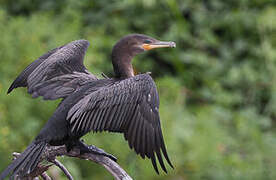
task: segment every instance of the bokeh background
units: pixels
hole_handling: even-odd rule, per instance
[[[163,131],[168,151],[175,168],[166,174],[156,175],[149,160],[143,160],[133,152],[120,134],[87,134],[84,139],[87,143],[96,145],[117,156],[119,164],[135,179],[169,179],[173,180],[220,179],[265,180],[276,179],[276,0],[125,0],[121,1],[113,0],[83,0],[79,1],[73,0],[0,0],[0,172],[11,162],[11,154],[15,151],[20,152],[29,144],[54,111],[59,101],[54,102],[31,98],[23,88],[16,90],[9,95],[6,94],[8,87],[15,78],[28,64],[47,51],[76,39],[88,39],[91,43],[85,58],[85,64],[90,71],[100,76],[101,71],[111,77],[113,73],[110,58],[111,48],[120,37],[130,33],[143,33],[159,39],[175,41],[178,46],[174,49],[160,49],[145,53],[135,58],[134,65],[137,72],[151,71],[158,87],[161,101],[160,111]],[[112,179],[111,175],[102,167],[94,163],[70,158],[60,158],[77,180],[102,179]],[[66,179],[56,167],[48,172],[56,179]]]

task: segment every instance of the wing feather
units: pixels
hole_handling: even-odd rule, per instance
[[[88,127],[89,123],[90,122],[85,120],[91,115],[89,114],[93,114],[91,113],[93,112],[89,111],[85,113],[85,116],[83,116],[83,121],[82,119],[83,123],[81,123],[82,125],[77,129],[80,129],[84,132],[88,132],[89,130],[85,127]]]
[[[141,146],[141,127],[142,121],[143,123],[142,116],[140,114],[140,112],[139,112],[136,124],[135,133],[134,141],[133,142],[136,150],[135,150],[137,154],[141,154],[141,148],[140,150]]]
[[[124,121],[125,117],[129,110],[129,104],[126,103],[122,105],[122,107],[123,111],[119,113],[121,114],[118,116],[118,121],[117,121],[115,129],[120,129],[121,126]]]
[[[93,131],[99,131],[122,132],[130,147],[143,158],[150,158],[153,166],[156,172],[159,173],[156,161],[156,156],[162,169],[167,172],[164,162],[162,158],[162,153],[170,166],[172,166],[167,154],[162,134],[158,110],[159,108],[159,100],[155,84],[148,74],[142,74],[131,78],[115,81],[113,84],[99,88],[98,90],[94,91],[87,95],[71,108],[68,114],[67,118],[71,125],[74,133]],[[76,124],[80,123],[82,126],[78,125],[76,129]]]
[[[37,67],[51,55],[57,51],[59,49],[63,48],[63,46],[56,48],[48,52],[41,56],[36,60],[25,68],[19,76],[15,79],[11,85],[8,90],[8,94],[9,93],[14,89],[20,87],[26,87],[27,85],[27,79],[28,77],[31,73]]]
[[[159,161],[160,163],[161,168],[167,173],[167,171],[162,158],[160,150],[160,146],[162,146],[158,143],[159,141],[158,142],[158,137],[159,136],[155,136],[156,149],[156,153]],[[154,134],[156,135],[156,133]]]
[[[79,119],[80,123],[79,121],[76,131],[78,131],[82,129],[82,127],[85,127],[86,122],[84,120],[86,116],[87,112],[84,112],[81,116],[80,121]]]
[[[98,118],[99,120],[99,122],[96,129],[98,130],[96,131],[100,131],[100,132],[104,130],[102,129],[101,129],[103,122],[103,120],[102,120],[107,108],[100,108],[102,109],[101,113]]]
[[[146,129],[145,126],[145,121],[142,121],[141,124],[141,132],[140,136],[141,150],[140,149],[141,156],[144,160],[145,157],[146,146],[146,142],[145,129]]]
[[[96,122],[97,124],[96,119],[97,117],[101,110],[102,109],[97,109],[96,108],[95,113],[92,119],[92,124],[91,125],[93,128],[94,133],[96,130],[95,126],[96,128]]]
[[[133,148],[133,140],[134,130],[135,126],[134,126],[136,121],[135,121],[138,114],[138,110],[139,111],[137,107],[134,111],[133,115],[131,119],[132,119],[130,122],[129,127],[127,129],[127,137],[130,148]]]
[[[101,119],[100,118],[103,112],[103,109],[100,109],[100,111],[97,116],[95,120],[95,124],[94,128],[96,132],[100,130],[101,123]]]
[[[107,122],[109,115],[113,108],[114,107],[109,107],[109,106],[105,108],[105,110],[103,114],[101,127],[100,128],[101,130],[105,130],[105,126]]]
[[[164,142],[162,133],[160,128],[158,128],[159,136],[160,141],[161,139],[161,147],[163,154],[169,165],[173,168],[174,168],[168,156]]]
[[[41,96],[46,100],[52,100],[60,98],[64,98],[71,94],[85,82],[98,79],[96,77],[87,71],[83,64],[83,61],[86,50],[89,46],[89,42],[85,40],[77,40],[52,50],[40,57],[25,68],[21,74],[15,79],[8,90],[8,94],[14,89],[20,87],[27,87],[29,92],[32,96],[34,98]]]
[[[142,156],[142,150],[143,152],[142,147],[142,141],[141,143],[142,139],[142,125],[144,121],[145,120],[140,120],[138,125],[137,126],[136,136],[137,138],[136,143],[135,143],[137,148],[137,152],[136,153]]]
[[[152,164],[154,168],[157,173],[158,174],[159,174],[158,167],[157,169],[156,159],[154,153],[154,149],[152,137],[152,130],[150,125],[148,128],[147,144],[148,146],[146,147],[148,147],[147,151],[148,155],[152,162]]]
[[[140,154],[141,151],[139,150],[140,146],[140,127],[141,121],[143,121],[142,117],[140,113],[141,112],[138,112],[138,116],[135,124],[135,128],[134,132],[133,143],[135,147],[136,150],[135,150],[137,154]]]
[[[116,119],[117,120],[118,113],[119,115],[121,113],[122,105],[123,104],[117,104],[119,105],[114,105],[116,106],[116,110],[114,110],[114,114],[113,115],[111,120],[110,118],[109,125],[110,130],[114,129],[116,125],[117,121],[113,120]]]

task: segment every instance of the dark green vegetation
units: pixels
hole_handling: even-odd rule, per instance
[[[171,40],[177,43],[177,49],[161,49],[146,53],[135,58],[134,63],[137,72],[151,71],[160,92],[161,103],[160,108],[162,127],[169,155],[176,169],[160,176],[156,175],[149,161],[143,160],[130,150],[122,135],[116,134],[90,134],[84,137],[87,143],[94,144],[117,156],[119,164],[135,179],[262,179],[276,179],[276,12],[276,3],[272,0],[230,0],[226,2],[219,0],[181,0],[111,1],[104,0],[91,2],[87,0],[81,1],[33,1],[29,0],[21,1],[3,0],[0,4],[0,152],[0,172],[10,162],[12,152],[24,150],[52,114],[58,102],[45,102],[40,99],[31,99],[25,89],[19,89],[7,96],[6,91],[13,80],[24,67],[48,50],[76,39],[84,38],[91,42],[84,62],[90,71],[98,75],[103,72],[112,77],[112,66],[109,58],[112,46],[121,36],[130,33],[143,33],[164,40]],[[90,162],[68,158],[61,158],[76,179],[110,179],[111,177],[104,168]]]

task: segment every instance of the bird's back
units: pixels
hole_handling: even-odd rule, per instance
[[[40,132],[36,139],[38,142],[42,139],[47,141],[52,145],[62,145],[67,141],[71,139],[77,139],[84,135],[85,133],[83,132],[73,133],[69,130],[71,129],[69,121],[67,119],[68,113],[71,108],[82,99],[89,94],[93,93],[94,92],[100,91],[104,88],[105,88],[114,84],[117,80],[113,79],[106,79],[108,78],[104,79],[93,80],[85,84],[76,91],[61,101],[56,110],[53,114]]]

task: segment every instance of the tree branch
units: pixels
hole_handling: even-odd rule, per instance
[[[51,180],[53,179],[49,176],[48,176],[46,172],[44,172],[39,176],[41,176],[43,180]]]
[[[63,164],[56,159],[52,160],[54,161],[50,161],[53,163],[62,170],[69,180],[73,180],[73,178],[71,174],[70,173]]]
[[[105,156],[100,155],[91,153],[88,153],[80,154],[80,149],[76,148],[74,148],[69,152],[67,152],[67,150],[65,146],[47,146],[40,160],[41,163],[44,160],[46,160],[53,163],[61,169],[65,174],[69,180],[73,179],[73,178],[69,172],[65,167],[64,165],[59,162],[56,158],[58,156],[66,156],[78,158],[92,161],[103,166],[114,176],[116,180],[132,180],[132,179],[116,162]],[[35,170],[25,178],[17,178],[18,180],[21,179],[33,179],[39,176],[40,176],[44,179],[50,180],[51,179],[46,173],[46,172],[51,165],[43,165],[39,163]],[[17,153],[13,153],[14,156],[17,157],[20,155]]]

